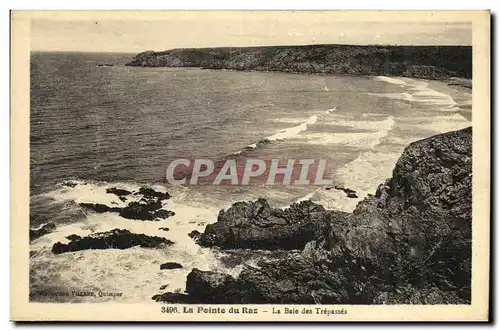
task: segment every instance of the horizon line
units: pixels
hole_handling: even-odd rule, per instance
[[[62,53],[98,53],[102,54],[104,53],[111,54],[109,53],[118,54],[138,54],[143,52],[152,51],[156,53],[161,52],[183,49],[205,49],[238,48],[252,48],[275,47],[291,47],[324,46],[339,46],[362,47],[468,47],[472,48],[472,45],[460,44],[455,44],[451,45],[445,44],[438,45],[434,44],[420,44],[416,45],[400,44],[289,44],[287,45],[266,45],[244,46],[215,46],[193,47],[178,47],[159,50],[147,49],[140,51],[106,51],[88,50],[90,51],[82,50],[53,50],[31,49],[30,52]]]

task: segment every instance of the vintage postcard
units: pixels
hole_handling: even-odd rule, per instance
[[[11,145],[11,320],[18,321],[483,321],[489,320],[490,174],[490,12],[479,11],[11,11]]]

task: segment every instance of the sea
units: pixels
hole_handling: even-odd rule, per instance
[[[31,56],[30,111],[30,228],[37,228],[49,222],[56,224],[55,231],[30,242],[30,301],[90,302],[112,300],[122,302],[150,302],[152,296],[163,291],[184,292],[186,276],[193,268],[225,272],[237,276],[244,264],[254,264],[269,253],[256,251],[251,253],[226,251],[198,246],[187,234],[194,230],[203,231],[207,224],[216,222],[219,211],[238,201],[249,201],[265,197],[274,208],[284,208],[295,202],[309,199],[331,210],[352,211],[358,202],[369,194],[374,194],[377,186],[391,176],[394,166],[405,147],[412,142],[437,134],[471,126],[472,104],[471,89],[435,81],[398,77],[365,77],[299,74],[274,72],[249,72],[192,68],[141,68],[124,66],[135,54],[33,52]],[[246,186],[232,185],[191,185],[173,186],[164,183],[165,172],[170,162],[178,158],[237,159],[322,159],[327,161],[325,177],[334,181],[330,187],[314,185],[296,186],[255,184]],[[93,213],[78,206],[81,202],[124,205],[115,195],[106,193],[107,188],[117,187],[133,191],[148,185],[173,196],[164,202],[164,208],[174,211],[175,215],[159,222],[129,220],[112,213]],[[55,242],[68,242],[67,236],[73,234],[83,236],[116,228],[167,238],[175,243],[166,249],[148,249],[137,247],[126,249],[89,250],[55,255],[50,251]],[[71,291],[99,291],[123,293],[119,298],[46,295]],[[160,270],[159,265],[166,262],[179,262],[183,269]],[[356,199],[333,186],[356,190]],[[62,184],[69,181],[77,185],[70,187]]]

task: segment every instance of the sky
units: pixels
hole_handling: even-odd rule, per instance
[[[143,16],[136,19],[125,19],[115,16],[111,19],[101,15],[96,17],[84,16],[69,20],[63,16],[52,18],[35,18],[31,20],[31,50],[36,51],[76,51],[99,52],[122,52],[131,53],[152,50],[159,51],[175,48],[194,47],[286,45],[327,44],[359,44],[438,45],[472,45],[472,33],[471,24],[466,22],[401,21],[337,20],[332,16],[309,13],[299,15],[294,12],[278,15],[257,15],[249,13],[232,14],[211,12],[206,14],[186,15],[171,13],[149,19]]]

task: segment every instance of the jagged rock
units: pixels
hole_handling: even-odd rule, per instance
[[[176,269],[183,268],[181,264],[174,262],[168,262],[160,265],[160,270],[171,269]]]
[[[113,187],[114,188],[110,188],[106,189],[106,193],[111,194],[113,194],[119,197],[125,196],[126,195],[130,195],[132,192],[129,191],[124,189],[121,189]]]
[[[334,186],[334,187],[336,190],[340,190],[347,194],[347,195],[351,193],[356,193],[356,191],[349,188],[346,188],[338,186]]]
[[[227,211],[221,210],[216,223],[208,224],[199,241],[201,246],[218,246],[224,248],[246,248],[269,249],[302,249],[307,242],[313,239],[317,231],[318,225],[324,221],[325,209],[321,206],[310,201],[305,201],[295,204],[284,210],[271,208],[265,199],[259,199],[255,202],[239,202],[232,205]]]
[[[132,201],[125,207],[110,207],[104,204],[80,203],[80,206],[94,211],[98,213],[111,212],[117,212],[120,216],[128,219],[141,220],[156,220],[159,218],[165,219],[176,214],[172,211],[161,209],[162,205],[159,198],[153,198],[150,200],[142,200],[138,202]]]
[[[356,193],[349,192],[348,194],[347,192],[347,197],[350,198],[358,198],[358,195],[357,197]]]
[[[158,201],[160,201],[168,199],[171,197],[168,193],[159,192],[154,190],[154,189],[147,187],[141,187],[137,193],[134,194],[139,194],[143,195],[146,198],[157,198]]]
[[[234,278],[229,275],[221,273],[209,271],[202,271],[196,268],[195,268],[187,275],[186,287],[186,291],[194,302],[210,302],[215,299],[216,300],[220,299],[225,300],[222,302],[232,302],[232,299],[225,295],[234,296],[231,286],[234,282]],[[226,292],[227,289],[229,293]]]
[[[97,233],[82,237],[75,236],[68,244],[63,244],[58,242],[53,245],[52,252],[55,254],[92,249],[126,249],[131,247],[138,246],[145,248],[158,248],[173,244],[173,243],[165,238],[132,233],[130,231],[121,229],[114,229],[110,231]]]
[[[191,231],[188,235],[191,238],[197,242],[201,237],[202,235],[203,234],[196,230]]]
[[[166,219],[167,218],[175,215],[175,212],[168,210],[161,209],[153,213],[153,214],[155,218],[159,218]]]
[[[467,301],[460,298],[457,293],[453,291],[445,292],[441,291],[440,289],[435,287],[429,288],[415,288],[408,285],[400,287],[397,291],[387,292],[383,292],[374,299],[373,304],[386,304],[390,305],[399,304],[411,304],[418,305],[429,304],[433,305],[438,304],[467,304]]]
[[[75,241],[81,239],[81,236],[75,235],[77,234],[73,234],[68,236],[65,238],[71,241]]]
[[[30,241],[34,240],[38,238],[54,231],[56,227],[56,225],[54,223],[50,222],[46,224],[45,224],[37,229],[30,229],[29,231],[29,235]]]
[[[64,181],[61,185],[72,188],[76,187],[78,184],[78,183],[67,181],[65,183]]]
[[[158,209],[162,207],[161,202],[157,201],[143,203],[139,202],[131,202],[125,207],[120,210],[119,214],[123,217],[128,219],[145,220],[151,220],[156,219],[153,212]]]
[[[127,201],[127,198],[124,196],[120,196],[119,199],[123,202]]]
[[[98,213],[102,213],[107,212],[116,211],[117,208],[113,208],[103,204],[95,203],[80,203],[79,205],[82,207],[92,210]]]

